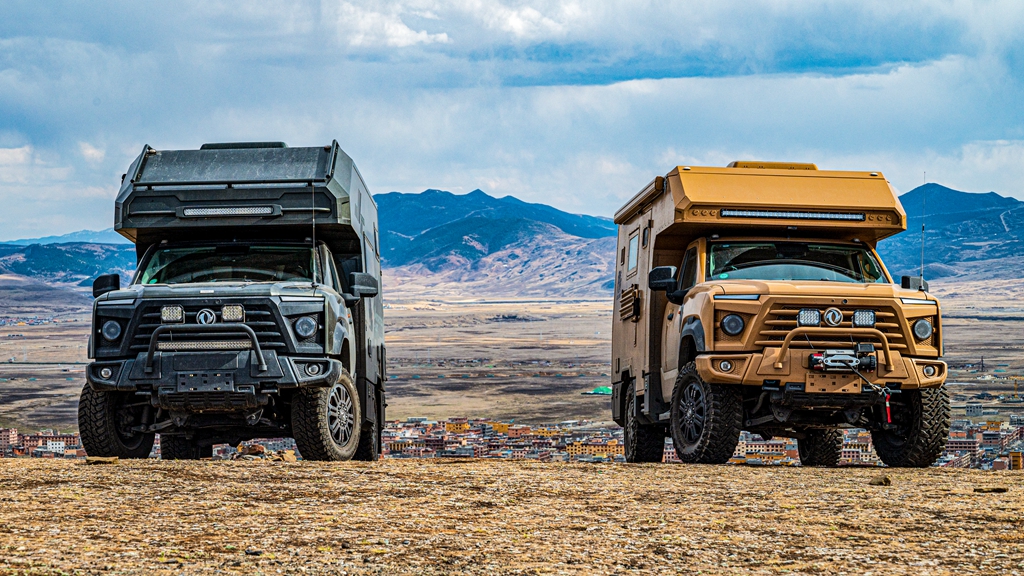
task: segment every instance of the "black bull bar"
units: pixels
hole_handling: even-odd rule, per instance
[[[145,362],[144,371],[148,374],[153,372],[153,360],[158,344],[159,337],[164,334],[183,333],[188,334],[243,333],[248,336],[258,361],[258,371],[266,372],[268,367],[255,332],[251,327],[240,323],[224,323],[226,324],[194,325],[162,325],[156,328],[151,337]]]

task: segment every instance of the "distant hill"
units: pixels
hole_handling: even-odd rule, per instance
[[[545,205],[525,203],[511,197],[495,198],[478,190],[464,196],[431,189],[420,194],[388,193],[376,196],[380,212],[380,231],[386,293],[401,296],[432,295],[605,297],[612,290],[616,228],[610,219],[570,214]],[[929,183],[900,196],[908,217],[908,231],[881,243],[878,248],[893,275],[917,274],[920,266],[920,227],[924,208],[926,227],[926,279],[963,277],[971,280],[1024,277],[1024,202],[994,193],[968,193]],[[86,242],[44,243],[45,238],[33,245],[0,244],[0,271],[57,286],[88,286],[98,274],[119,271],[127,281],[134,268],[135,254],[131,244]],[[104,234],[111,230],[70,234],[59,238]]]
[[[26,246],[34,244],[40,244],[42,245],[64,243],[88,243],[111,244],[129,244],[131,242],[113,230],[113,227],[108,229],[98,231],[84,230],[58,236],[52,236],[30,239],[23,239],[4,242],[0,242],[0,245],[15,245]]]
[[[616,227],[610,219],[568,213],[545,205],[526,203],[510,196],[495,198],[479,190],[463,195],[437,190],[428,190],[420,194],[388,193],[374,196],[378,205],[381,230],[381,250],[388,293],[407,295],[452,295],[457,294],[539,296],[604,296],[613,289],[609,282],[613,275]]]
[[[134,246],[130,244],[65,243],[67,244],[37,244],[26,246],[0,245],[0,270],[55,285],[88,286],[97,275],[108,273],[120,273],[125,280],[129,279],[135,267],[136,258]]]
[[[515,243],[525,241],[547,229],[541,225],[549,225],[570,236],[591,239],[615,236],[615,224],[609,219],[567,213],[546,205],[526,203],[510,196],[495,198],[479,190],[463,195],[437,190],[427,190],[419,194],[391,192],[374,196],[379,209],[382,257],[386,265],[391,267],[412,264],[423,264],[432,270],[441,270],[449,257],[455,257],[457,261],[472,261],[501,250]]]
[[[935,279],[964,275],[974,279],[997,278],[1021,278],[1024,274],[1019,265],[1019,260],[1024,257],[1024,202],[994,193],[969,193],[958,191],[936,184],[925,184],[900,196],[900,200],[908,216],[907,232],[882,242],[878,249],[893,275],[919,274],[921,259],[921,222],[925,221],[925,277]]]

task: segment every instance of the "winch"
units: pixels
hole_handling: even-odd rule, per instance
[[[828,349],[823,352],[815,352],[810,355],[809,366],[812,370],[823,372],[846,372],[865,371],[870,372],[877,369],[877,359],[873,343],[856,344],[855,349]]]

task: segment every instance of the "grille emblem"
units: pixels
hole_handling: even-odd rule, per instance
[[[826,324],[833,327],[838,327],[841,323],[843,319],[843,315],[842,311],[835,307],[831,307],[824,312],[823,319]]]
[[[216,315],[211,309],[204,308],[198,312],[196,319],[198,324],[208,325],[216,322]]]

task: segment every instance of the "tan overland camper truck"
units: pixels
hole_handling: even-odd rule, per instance
[[[878,456],[889,466],[926,467],[942,453],[948,435],[949,409],[939,304],[920,277],[904,277],[897,285],[874,250],[878,241],[906,230],[906,217],[893,189],[880,172],[819,171],[815,165],[736,161],[725,168],[679,167],[651,182],[614,215],[618,233],[612,351],[613,419],[625,428],[626,460],[634,462],[661,461],[668,434],[681,461],[696,463],[725,463],[732,456],[742,429],[766,437],[796,437],[803,465],[836,466],[841,453],[843,427],[870,429]]]

